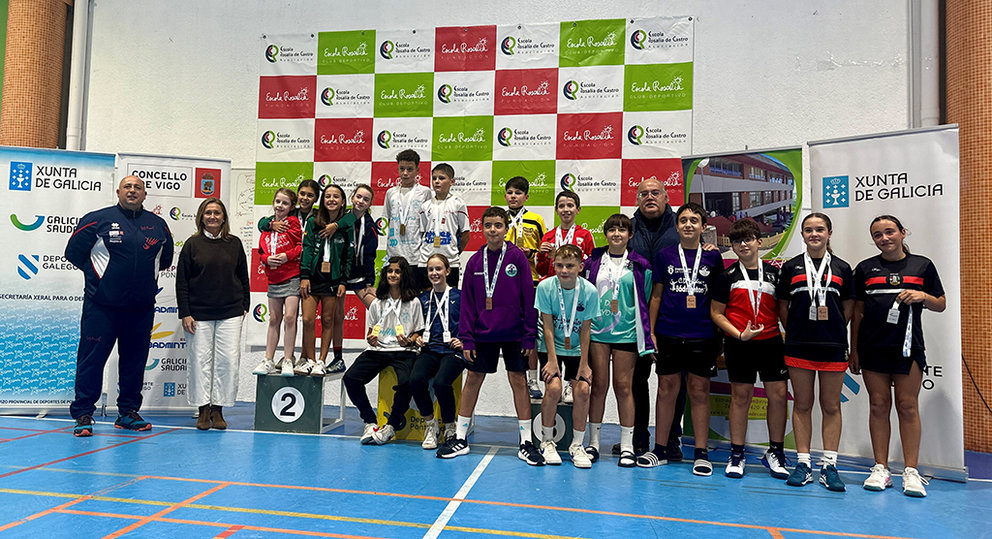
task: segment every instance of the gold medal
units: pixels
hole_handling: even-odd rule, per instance
[[[405,235],[406,233],[406,228],[405,224],[400,224],[399,228],[399,232],[401,235]]]
[[[323,261],[321,264],[321,273],[330,273],[331,269],[331,266],[329,261]]]
[[[828,306],[817,306],[817,321],[828,321]]]
[[[397,324],[395,327],[396,334],[397,336],[404,335],[404,329],[402,324]]]
[[[439,236],[435,235],[433,242],[434,247],[437,248],[441,246],[441,239]]]
[[[486,310],[492,310],[493,308],[493,300],[491,297],[487,297],[486,300]]]
[[[686,299],[686,305],[687,309],[695,309],[696,307],[696,299],[694,295],[688,295]]]
[[[381,331],[381,327],[377,324],[372,327],[371,336],[376,337],[378,337]]]
[[[618,313],[618,300],[614,299],[610,301],[610,308],[612,313]]]

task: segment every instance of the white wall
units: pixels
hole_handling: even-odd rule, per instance
[[[693,154],[797,145],[809,140],[904,129],[908,127],[907,1],[816,0],[681,1],[657,2],[622,0],[601,3],[549,0],[542,2],[482,2],[475,0],[442,3],[420,0],[343,3],[313,0],[171,0],[93,0],[91,50],[83,150],[112,152],[123,151],[230,158],[234,168],[253,168],[260,37],[267,34],[370,28],[380,29],[525,22],[545,22],[608,17],[641,17],[663,14],[696,16],[695,43]],[[507,384],[501,376],[485,385],[478,413],[512,415]],[[251,400],[254,391],[245,382],[238,398]],[[607,421],[617,421],[612,406]]]

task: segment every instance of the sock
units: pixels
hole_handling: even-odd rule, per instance
[[[591,423],[591,422],[587,424],[590,435],[590,446],[595,448],[598,452],[600,444],[601,423]]]
[[[773,453],[784,453],[784,442],[780,441],[780,442],[769,441],[769,451]]]
[[[537,368],[532,370],[527,370],[526,375],[527,380],[530,381],[534,381],[538,380],[538,372]]]
[[[651,451],[660,458],[667,458],[667,446],[663,446],[656,443]]]
[[[335,361],[342,360],[343,360],[343,353],[342,348],[336,346],[333,350],[333,356]]]
[[[708,460],[708,450],[705,448],[694,448],[694,460]]]
[[[830,465],[837,466],[837,458],[838,454],[837,451],[824,451],[823,456],[823,461],[825,465]]]
[[[741,456],[745,453],[745,448],[743,444],[738,445],[736,444],[732,444],[731,449],[731,454],[734,455]]]
[[[628,427],[621,426],[620,429],[621,434],[620,437],[620,441],[621,451],[628,451],[633,452],[633,434],[634,426]]]
[[[518,420],[518,427],[520,440],[520,444],[523,444],[531,440],[530,431],[531,419],[525,419],[523,420]]]
[[[578,430],[573,428],[573,436],[572,440],[571,445],[583,445],[585,434],[585,430]]]
[[[811,463],[811,456],[809,452],[801,453],[797,453],[797,462],[800,464],[805,464],[810,467]]]
[[[554,441],[554,436],[553,432],[555,427],[546,427],[542,425],[542,442]]]
[[[456,426],[456,438],[463,440],[467,438],[467,433],[471,420],[471,416],[467,417],[459,415],[457,419]]]

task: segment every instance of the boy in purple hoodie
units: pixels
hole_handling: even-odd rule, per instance
[[[461,292],[461,306],[459,324],[459,338],[462,342],[467,369],[456,426],[456,435],[439,447],[436,454],[438,458],[452,458],[470,453],[466,437],[482,384],[487,374],[496,372],[501,349],[518,419],[520,443],[518,457],[531,465],[542,466],[545,462],[539,450],[530,440],[530,400],[526,382],[527,356],[534,348],[536,335],[536,312],[534,308],[534,290],[528,258],[521,249],[504,241],[510,217],[505,209],[490,206],[483,214],[482,221],[486,245],[471,257],[466,265]]]

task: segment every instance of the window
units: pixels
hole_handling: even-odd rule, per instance
[[[732,192],[732,203],[733,211],[736,212],[740,211],[741,207],[741,198],[739,192]]]

